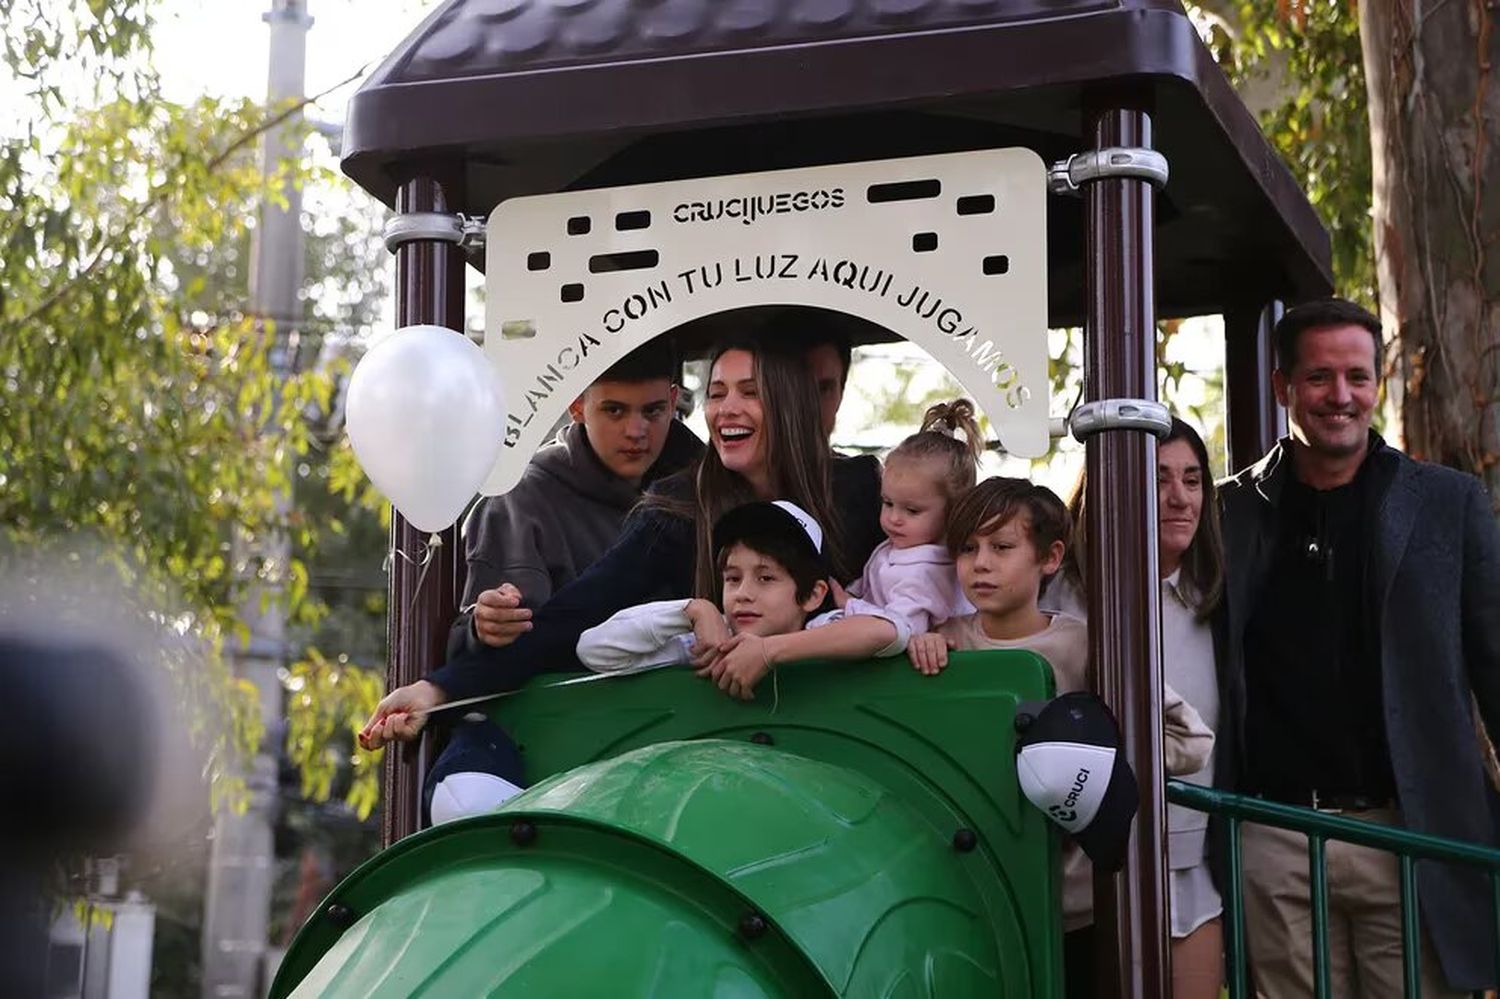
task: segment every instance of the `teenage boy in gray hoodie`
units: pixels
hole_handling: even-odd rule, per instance
[[[481,645],[507,645],[530,622],[513,623],[514,607],[537,608],[591,565],[617,540],[625,517],[650,482],[688,466],[704,448],[692,432],[673,418],[677,399],[676,362],[670,340],[657,337],[633,351],[597,378],[569,408],[573,421],[559,432],[555,441],[536,452],[518,484],[505,495],[483,498],[472,510],[464,526],[468,572],[461,614],[450,632],[449,658]]]

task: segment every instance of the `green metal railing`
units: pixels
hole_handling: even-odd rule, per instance
[[[1500,849],[1436,837],[1400,828],[1226,792],[1175,780],[1167,781],[1167,795],[1170,802],[1223,818],[1226,824],[1228,885],[1224,898],[1225,941],[1229,999],[1248,999],[1252,994],[1247,986],[1241,848],[1241,824],[1247,821],[1307,835],[1314,936],[1314,968],[1317,999],[1331,997],[1328,939],[1328,895],[1325,862],[1326,842],[1332,839],[1390,852],[1399,858],[1404,987],[1407,998],[1420,997],[1421,955],[1415,866],[1417,860],[1435,860],[1479,868],[1489,873],[1497,928],[1500,928]],[[1495,954],[1497,971],[1500,975],[1500,929],[1496,929]]]

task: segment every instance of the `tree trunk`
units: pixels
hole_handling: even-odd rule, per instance
[[[1402,420],[1405,449],[1412,455],[1480,475],[1500,505],[1500,245],[1500,157],[1495,148],[1500,139],[1500,33],[1495,32],[1496,0],[1367,0],[1358,4],[1368,95],[1374,175],[1373,212],[1380,305],[1388,336],[1395,336],[1386,370]]]

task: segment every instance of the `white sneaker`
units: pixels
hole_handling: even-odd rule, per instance
[[[456,772],[445,777],[434,789],[430,810],[433,825],[490,812],[524,789],[496,775],[479,772]]]

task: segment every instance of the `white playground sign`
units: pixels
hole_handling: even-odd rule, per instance
[[[503,449],[482,491],[493,496],[513,487],[544,436],[585,387],[634,347],[695,318],[754,305],[809,305],[863,317],[919,345],[949,370],[989,417],[1005,449],[1022,457],[1040,457],[1048,451],[1046,167],[1027,149],[999,149],[522,197],[503,202],[489,216],[486,238],[486,352],[502,378],[509,409]]]

